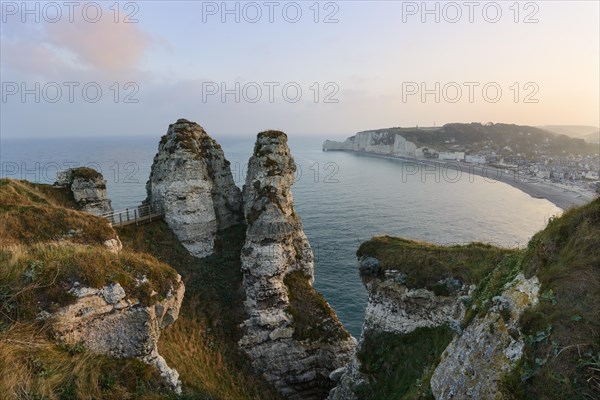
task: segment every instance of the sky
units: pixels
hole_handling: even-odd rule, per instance
[[[204,2],[200,1],[76,2],[41,2],[1,1],[0,68],[2,87],[0,130],[1,137],[38,137],[160,135],[179,118],[187,118],[220,135],[249,136],[267,129],[278,129],[294,135],[345,137],[364,130],[397,126],[438,126],[452,122],[501,122],[528,125],[600,125],[600,1],[477,2],[312,1]]]

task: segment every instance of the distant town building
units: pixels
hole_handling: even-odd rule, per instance
[[[465,158],[465,152],[440,152],[438,157],[441,161],[442,160],[463,161]]]
[[[599,178],[599,173],[597,172],[592,171],[588,171],[582,174],[583,178],[591,180],[598,180]]]
[[[469,163],[484,164],[486,163],[486,158],[485,156],[475,155],[466,155],[465,158],[465,162]]]

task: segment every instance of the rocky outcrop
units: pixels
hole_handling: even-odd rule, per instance
[[[342,142],[326,140],[323,144],[323,151],[340,150],[372,153],[377,154],[412,158],[423,157],[423,150],[414,143],[405,139],[403,136],[398,133],[385,131],[366,131],[358,133]]]
[[[519,329],[519,318],[524,310],[537,304],[540,286],[537,277],[527,279],[521,274],[508,284],[501,296],[497,296],[492,299],[493,305],[484,317],[476,317],[461,335],[454,338],[442,355],[441,361],[436,368],[431,379],[431,389],[437,400],[453,399],[496,399],[500,394],[499,386],[502,376],[512,370],[522,357],[525,345],[524,336]]]
[[[120,283],[114,283],[98,289],[75,284],[69,293],[76,297],[76,301],[53,314],[44,313],[43,317],[51,321],[54,334],[59,341],[72,345],[82,345],[94,352],[120,358],[137,358],[158,368],[167,385],[177,392],[182,391],[178,372],[168,366],[158,352],[157,344],[161,331],[177,319],[185,290],[181,279],[177,274],[177,281],[166,294],[163,299],[151,305],[142,305],[139,300],[128,295]],[[138,284],[147,283],[142,280]]]
[[[180,118],[175,124],[171,124],[166,134],[161,139],[151,170],[151,174],[146,186],[148,196],[145,202],[164,210],[166,221],[181,242],[193,256],[204,257],[213,253],[217,232],[242,221],[241,202],[241,192],[234,182],[230,167],[219,144],[207,134],[200,125]]]
[[[465,285],[453,279],[442,280],[438,283],[447,288],[448,292],[443,295],[436,295],[433,291],[422,288],[409,288],[404,284],[406,274],[398,270],[386,270],[382,277],[364,272],[379,268],[379,261],[371,257],[362,257],[359,261],[363,282],[369,293],[369,298],[366,310],[361,339],[357,351],[357,355],[361,351],[364,339],[370,335],[374,335],[386,332],[401,335],[410,333],[419,328],[433,328],[448,326],[458,331],[460,330],[460,322],[466,313],[466,307],[462,299],[473,291],[474,286]],[[358,387],[367,383],[368,379],[361,371],[360,360],[355,356],[347,368],[340,373],[337,386],[330,392],[328,400],[353,400],[357,399],[355,392]]]
[[[329,378],[330,373],[348,363],[355,344],[353,338],[347,333],[329,306],[312,287],[314,263],[311,247],[303,231],[300,219],[293,209],[293,199],[291,191],[296,167],[287,145],[287,137],[283,132],[270,131],[259,134],[248,168],[247,178],[243,190],[244,212],[248,226],[241,257],[244,287],[246,294],[245,306],[248,318],[243,325],[244,335],[239,344],[251,359],[254,367],[288,399],[324,399],[333,383]]]
[[[402,282],[403,272],[391,270],[385,272],[385,279],[363,276],[363,281],[369,293],[369,299],[366,310],[363,331],[367,333],[373,331],[398,333],[407,334],[418,328],[427,327],[431,328],[446,325],[458,328],[467,308],[461,298],[468,295],[475,287],[464,285],[459,281],[447,279],[439,283],[453,290],[446,295],[436,295],[433,291],[423,288],[407,288]]]
[[[58,172],[55,185],[69,187],[74,199],[82,211],[96,215],[100,215],[112,212],[111,201],[107,198],[106,181],[101,174],[92,168],[80,167]]]

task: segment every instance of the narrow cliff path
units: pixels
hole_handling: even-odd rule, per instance
[[[263,379],[255,375],[247,358],[241,354],[237,342],[243,336],[239,326],[245,319],[243,302],[245,297],[240,266],[240,252],[245,240],[245,225],[237,225],[223,231],[216,240],[216,255],[201,259],[194,257],[182,246],[166,223],[162,221],[142,226],[121,228],[117,230],[125,248],[149,253],[172,266],[182,275],[186,288],[186,292],[179,318],[173,326],[163,332],[159,345],[160,351],[169,364],[179,372],[183,385],[184,394],[193,399],[255,399],[268,400],[281,398]]]

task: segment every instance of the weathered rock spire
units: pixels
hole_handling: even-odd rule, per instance
[[[146,185],[148,197],[146,202],[164,208],[166,221],[183,245],[195,256],[204,257],[213,253],[216,236],[218,231],[239,223],[242,219],[240,190],[235,184],[227,161],[219,144],[207,134],[199,124],[180,118],[175,124],[171,124],[166,134],[161,139],[152,167],[150,177]]]
[[[240,346],[251,358],[255,368],[284,395],[290,399],[323,399],[334,383],[327,378],[331,372],[347,363],[356,343],[345,330],[327,303],[312,287],[314,263],[312,251],[299,217],[294,211],[291,189],[296,167],[287,144],[287,137],[283,132],[267,131],[258,135],[253,155],[249,162],[247,177],[243,190],[244,212],[248,226],[241,258],[245,289],[247,298],[245,304],[248,317],[244,324],[244,336],[240,341]]]

